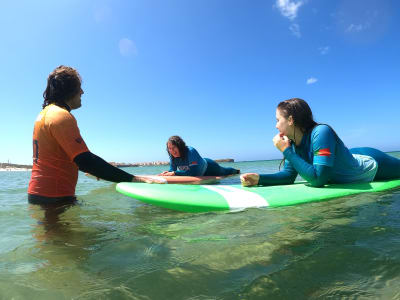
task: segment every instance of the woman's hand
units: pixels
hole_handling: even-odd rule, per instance
[[[290,147],[291,143],[291,142],[287,136],[281,134],[277,134],[273,139],[273,142],[276,148],[278,148],[282,153],[286,148]]]
[[[258,184],[259,180],[259,174],[255,173],[247,173],[240,176],[240,178],[241,182],[243,186],[253,186]]]
[[[161,176],[174,176],[175,174],[175,173],[173,170],[172,172],[168,171],[165,171],[160,174],[158,175]]]

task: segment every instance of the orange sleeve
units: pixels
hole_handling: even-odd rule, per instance
[[[53,136],[68,156],[72,162],[78,154],[89,151],[89,150],[80,134],[77,122],[73,115],[66,111],[58,115],[51,120],[50,127],[50,131]]]

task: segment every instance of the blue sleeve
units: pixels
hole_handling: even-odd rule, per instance
[[[283,153],[286,159],[289,160],[292,165],[297,171],[301,177],[308,181],[311,186],[316,187],[320,187],[324,185],[328,182],[331,173],[332,167],[320,164],[310,164],[304,160],[299,156],[295,153],[292,147],[288,147]]]
[[[187,170],[179,170],[175,171],[175,175],[180,176],[199,176],[203,175],[202,172],[204,168],[205,163],[206,163],[204,159],[200,156],[196,149],[192,147],[188,147],[188,151],[187,155],[188,157],[189,169]]]
[[[177,169],[177,167],[173,162],[172,158],[170,158],[170,165],[169,172],[176,171]]]
[[[297,172],[290,163],[289,161],[285,160],[284,169],[281,171],[276,173],[270,174],[260,174],[258,185],[277,185],[292,184],[295,180],[297,176]]]
[[[334,162],[337,143],[337,139],[335,134],[329,126],[325,125],[318,125],[313,129],[311,136],[311,148],[313,152],[313,165],[322,165],[330,167],[333,167]]]

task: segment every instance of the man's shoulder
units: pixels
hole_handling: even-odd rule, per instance
[[[46,122],[57,123],[64,122],[68,122],[75,121],[75,119],[72,114],[65,109],[60,107],[52,104],[48,106],[42,111],[45,113]]]

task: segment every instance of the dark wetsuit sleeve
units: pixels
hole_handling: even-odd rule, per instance
[[[292,147],[287,147],[283,153],[285,157],[291,164],[294,168],[300,175],[301,177],[308,181],[311,186],[316,187],[320,187],[327,183],[330,177],[332,167],[320,164],[310,164],[304,160],[298,155],[294,152]]]
[[[78,165],[79,170],[90,174],[102,179],[109,181],[116,182],[131,182],[134,177],[135,176],[111,165],[101,158],[90,152],[85,152],[78,155],[74,158],[74,162]]]
[[[286,161],[285,160],[284,169],[281,171],[276,173],[270,174],[260,174],[258,185],[277,185],[292,184],[295,180],[297,176],[297,171],[291,166],[290,162]]]

